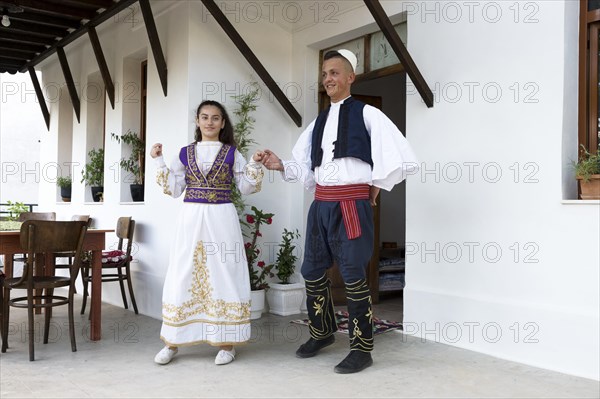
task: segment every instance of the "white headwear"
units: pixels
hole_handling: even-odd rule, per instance
[[[356,71],[357,63],[357,58],[353,52],[349,50],[345,49],[340,49],[335,51],[337,51],[337,52],[350,62],[354,72]]]

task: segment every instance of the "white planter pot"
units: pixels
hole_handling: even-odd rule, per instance
[[[305,288],[303,284],[299,283],[285,284],[275,283],[271,283],[266,295],[269,306],[269,312],[275,314],[283,316],[292,315],[301,313],[300,309],[304,298],[304,292]]]
[[[250,305],[251,314],[250,319],[252,320],[259,319],[261,316],[265,306],[265,289],[260,289],[262,290],[251,291],[251,307]]]

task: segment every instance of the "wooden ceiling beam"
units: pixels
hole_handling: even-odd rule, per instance
[[[18,0],[13,2],[27,11],[38,12],[45,13],[58,16],[74,18],[75,19],[86,19],[90,20],[98,14],[94,11],[86,10],[74,7],[71,7],[39,0]]]
[[[14,41],[21,42],[29,44],[39,44],[46,45],[49,39],[47,37],[43,37],[17,32],[10,31],[6,28],[2,27],[0,30],[0,39],[8,39]]]
[[[15,21],[32,22],[55,27],[68,29],[66,28],[76,29],[80,27],[81,23],[78,21],[71,19],[55,17],[26,12],[21,13],[13,14],[12,13],[9,17],[11,21]]]
[[[10,30],[15,33],[23,33],[35,35],[55,38],[56,37],[64,37],[69,34],[68,30],[35,23],[24,22],[20,21],[16,21],[11,18]]]
[[[29,52],[23,52],[11,50],[2,49],[0,52],[4,58],[9,58],[21,60],[29,60],[33,59],[36,55],[35,53]]]
[[[116,3],[101,14],[97,14],[95,18],[89,21],[86,25],[82,26],[68,36],[53,45],[37,57],[21,68],[20,72],[25,72],[29,66],[35,66],[53,54],[59,46],[64,47],[88,32],[88,27],[92,26],[95,27],[102,23],[133,4],[139,0],[122,0]]]
[[[400,61],[405,68],[407,73],[420,94],[427,107],[431,108],[434,104],[434,97],[432,92],[424,78],[414,62],[408,51],[394,28],[385,11],[378,0],[363,0],[369,10]]]
[[[0,36],[0,49],[8,49],[17,51],[30,52],[40,53],[46,49],[46,47],[42,45],[38,45],[19,43],[13,41],[3,40]]]
[[[35,71],[33,67],[28,67],[28,71],[34,87],[40,106],[48,131],[51,129],[49,125],[50,121],[50,116],[40,84]]]
[[[63,47],[59,46],[56,51],[58,56],[61,68],[63,72],[73,107],[79,124],[80,120],[80,102],[71,71]]]
[[[298,127],[302,126],[302,117],[294,107],[274,80],[243,39],[221,10],[219,6],[212,0],[202,0],[204,5],[229,37],[230,39],[250,64],[254,70],[269,89]]]
[[[92,26],[88,28],[88,33],[98,65],[100,69],[101,75],[103,79],[106,90],[108,94],[112,109],[114,109],[115,89],[103,52],[97,33],[94,27]]]
[[[168,71],[166,62],[158,34],[151,8],[148,0],[139,0],[140,9],[141,9],[147,33],[156,65],[164,95],[167,96],[167,79]]]

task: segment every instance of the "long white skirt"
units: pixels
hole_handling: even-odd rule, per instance
[[[250,292],[249,277],[243,239],[236,210],[233,204],[208,204],[184,203],[182,211],[177,222],[176,233],[172,243],[168,269],[163,290],[163,321],[160,338],[169,346],[181,346],[205,343],[218,346],[243,343],[249,340],[251,335],[250,318]]]

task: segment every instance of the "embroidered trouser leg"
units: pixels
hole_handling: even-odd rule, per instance
[[[346,288],[350,316],[357,320],[359,330],[365,328],[364,315],[370,314],[371,299],[366,284],[366,268],[372,255],[373,245],[373,220],[372,210],[368,200],[357,200],[356,205],[361,227],[361,237],[349,240],[346,232],[339,203],[333,202],[314,201],[309,211],[305,244],[305,255],[301,271],[306,282],[307,298],[307,305],[310,321],[315,327],[310,329],[314,339],[323,339],[336,331],[334,313],[330,290],[330,283],[326,275],[327,269],[333,265],[334,258],[339,266]],[[368,351],[373,348],[372,329],[360,334],[372,334],[366,339],[369,344],[356,347]],[[354,330],[354,324],[349,324],[350,331]]]
[[[373,334],[371,298],[368,286],[365,279],[361,279],[354,282],[345,284],[349,317],[348,322],[350,345],[350,350],[359,350],[365,352],[369,352],[373,350],[374,341]]]
[[[335,318],[333,303],[331,297],[331,284],[325,273],[321,278],[314,280],[306,280],[307,306],[310,321],[309,330],[312,338],[319,340],[327,338],[337,331],[337,326]]]

